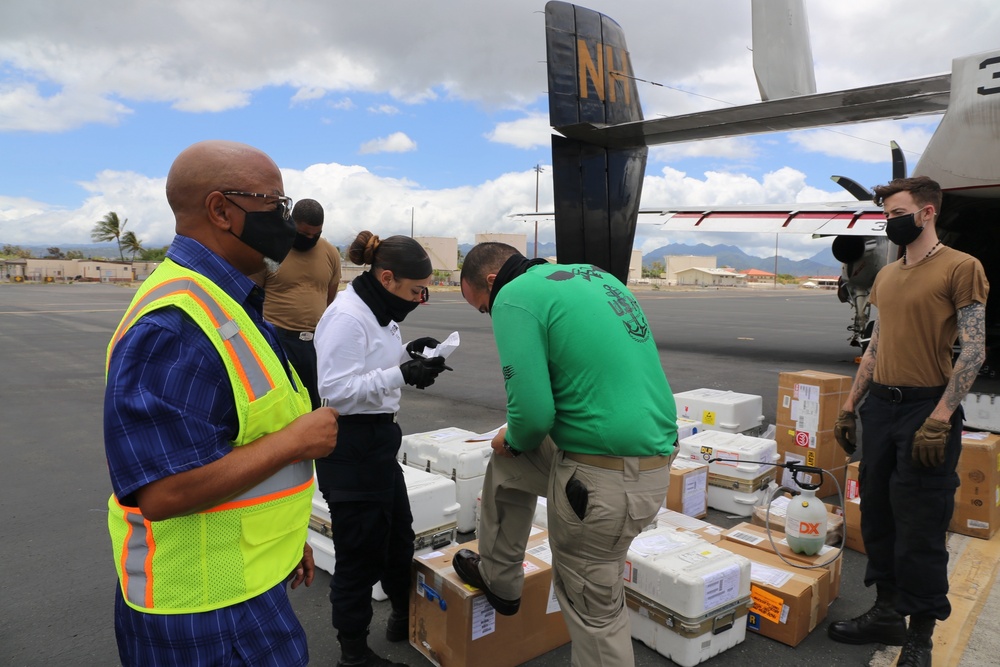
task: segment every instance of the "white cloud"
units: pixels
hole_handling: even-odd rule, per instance
[[[490,141],[498,143],[511,145],[519,148],[528,149],[549,145],[550,141],[549,137],[552,133],[547,114],[533,113],[524,118],[512,121],[498,123],[493,130],[484,136]]]
[[[321,87],[301,87],[296,92],[291,99],[292,104],[296,104],[303,103],[323,98],[326,94],[326,90]]]
[[[387,136],[371,140],[362,144],[359,150],[361,154],[380,153],[400,153],[413,151],[417,149],[417,144],[403,132],[396,132]]]
[[[114,125],[131,112],[127,106],[104,98],[85,94],[77,90],[68,88],[59,93],[49,96],[42,95],[34,84],[21,84],[14,86],[0,86],[0,131],[34,131],[61,132],[92,123]]]
[[[393,105],[385,104],[368,107],[369,113],[388,115],[394,115],[400,113],[399,108]]]
[[[903,150],[911,170],[917,158],[927,146],[940,118],[918,119],[908,121],[885,121],[810,130],[788,134],[789,140],[808,151],[844,159],[872,163],[883,163],[891,161],[889,140],[895,140]]]

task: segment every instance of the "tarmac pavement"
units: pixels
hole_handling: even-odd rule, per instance
[[[102,442],[103,375],[107,343],[135,289],[102,284],[0,285],[0,442],[4,462],[0,474],[3,539],[0,548],[0,665],[118,665],[113,629],[114,572],[106,526],[107,498],[110,490]],[[857,350],[846,345],[850,310],[830,292],[729,290],[694,292],[636,291],[656,338],[665,370],[674,392],[709,387],[762,395],[765,419],[774,422],[778,372],[810,369],[853,375]],[[415,310],[402,325],[405,339],[460,331],[462,345],[448,362],[454,369],[425,391],[405,388],[400,419],[405,434],[455,426],[483,433],[505,422],[503,384],[488,318],[473,311],[455,291],[434,291],[430,303]],[[950,541],[954,614],[936,636],[935,665],[1000,664],[1000,594],[994,585],[1000,542],[956,536]],[[749,632],[743,643],[703,663],[707,665],[844,665],[891,664],[897,649],[879,652],[877,646],[846,646],[828,640],[824,630],[830,622],[863,613],[875,597],[862,584],[865,556],[845,550],[841,595],[830,607],[828,619],[795,649]],[[292,591],[290,597],[309,638],[312,664],[334,664],[339,652],[330,623],[327,574],[320,571],[311,588]],[[371,644],[381,654],[416,666],[430,663],[407,644],[388,644],[382,635],[389,603],[376,601]],[[525,663],[533,666],[569,664],[569,645]],[[636,665],[667,665],[673,663],[636,642]],[[724,526],[741,521],[713,511],[709,520]]]

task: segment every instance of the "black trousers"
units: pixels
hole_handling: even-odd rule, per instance
[[[881,584],[898,591],[897,611],[904,615],[928,615],[942,621],[950,615],[951,607],[947,597],[948,587],[946,532],[954,510],[954,495],[959,483],[956,468],[961,449],[962,408],[953,413],[945,463],[932,469],[914,464],[912,457],[912,437],[939,402],[936,398],[895,403],[869,394],[859,411],[862,424],[862,454],[860,470],[861,531],[868,557],[865,585]]]
[[[332,624],[341,633],[352,637],[366,631],[372,619],[371,589],[379,580],[394,609],[402,611],[408,607],[411,567],[414,550],[414,536],[411,512],[403,472],[395,458],[401,441],[401,430],[395,422],[357,423],[345,421],[339,425],[337,449],[328,457],[316,461],[317,479],[330,510],[336,559],[331,585]]]
[[[320,399],[318,391],[317,357],[313,341],[304,341],[299,338],[299,332],[287,330],[275,326],[282,348],[309,393],[313,411],[320,406]]]

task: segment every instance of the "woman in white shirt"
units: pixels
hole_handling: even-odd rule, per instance
[[[396,455],[401,443],[401,431],[396,419],[403,383],[424,389],[445,369],[443,357],[423,358],[422,350],[439,345],[433,338],[421,338],[403,345],[398,322],[426,299],[433,268],[425,250],[411,237],[393,236],[383,240],[365,230],[352,243],[347,254],[352,263],[372,266],[352,282],[324,312],[317,326],[314,341],[317,353],[319,394],[326,404],[340,412],[337,448],[328,457],[316,461],[317,479],[330,510],[336,561],[331,586],[332,622],[337,631],[342,654],[337,667],[396,664],[378,656],[367,645],[368,628],[372,617],[371,588],[379,580],[393,607],[385,633],[390,642],[408,638],[408,604],[414,535],[405,482]]]

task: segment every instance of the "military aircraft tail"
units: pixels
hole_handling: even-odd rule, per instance
[[[644,142],[623,142],[619,145],[606,146],[564,136],[552,136],[554,208],[558,261],[562,263],[590,263],[609,271],[625,283],[627,279],[648,149]],[[583,124],[605,126],[643,120],[642,112],[632,68],[622,29],[616,22],[598,12],[563,2],[547,2],[545,11],[550,123],[557,130]]]

